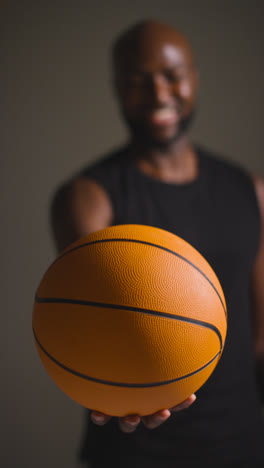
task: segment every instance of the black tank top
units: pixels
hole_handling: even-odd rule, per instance
[[[197,401],[188,409],[174,414],[156,430],[148,430],[141,424],[133,434],[122,434],[115,417],[103,428],[87,422],[80,458],[92,462],[91,466],[116,466],[124,468],[209,467],[247,467],[264,466],[264,457],[263,453],[264,433],[261,417],[261,406],[256,387],[250,307],[250,274],[259,244],[260,216],[253,183],[245,171],[195,146],[199,164],[199,176],[192,182],[183,184],[165,183],[142,173],[130,157],[127,147],[117,151],[82,171],[82,175],[94,179],[106,190],[112,202],[114,214],[114,224],[143,224],[165,229],[181,237],[191,244],[205,257],[216,273],[222,285],[227,304],[228,318],[228,331],[224,351],[220,361],[210,378],[197,393]],[[94,459],[101,461],[98,465],[93,463]]]

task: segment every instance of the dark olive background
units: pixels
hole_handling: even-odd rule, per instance
[[[263,47],[264,43],[263,22],[264,4],[262,0],[236,1],[188,0],[76,1],[3,2],[1,6],[1,57],[3,74],[1,115],[4,119],[1,128],[1,196],[2,292],[1,327],[3,355],[1,386],[1,466],[15,468],[76,468],[75,456],[83,422],[83,409],[60,391],[46,373],[39,359],[34,345],[31,326],[32,309],[35,290],[44,272],[54,258],[55,252],[48,220],[48,211],[51,196],[58,184],[82,166],[125,140],[126,130],[120,118],[111,85],[109,50],[113,38],[129,25],[145,18],[154,18],[170,23],[185,32],[193,44],[201,74],[201,83],[197,116],[192,132],[193,139],[237,162],[252,171],[264,175],[263,148]]]

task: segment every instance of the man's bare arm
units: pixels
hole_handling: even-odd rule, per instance
[[[94,181],[87,178],[77,178],[66,183],[58,189],[53,199],[51,207],[51,222],[53,234],[58,252],[62,251],[70,244],[81,237],[109,226],[111,225],[113,216],[112,205],[104,189]]]
[[[254,314],[255,348],[258,374],[258,381],[263,401],[264,401],[264,181],[258,177],[254,177],[254,182],[260,210],[261,218],[261,233],[259,249],[252,273],[252,295]]]

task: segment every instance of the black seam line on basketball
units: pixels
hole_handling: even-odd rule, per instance
[[[227,312],[225,306],[219,293],[215,286],[202,270],[201,270],[189,260],[183,256],[174,251],[162,246],[152,243],[135,239],[110,238],[112,239],[103,239],[85,243],[79,246],[73,248],[63,253],[55,260],[51,266],[57,262],[65,256],[74,251],[90,245],[101,243],[110,242],[131,242],[136,243],[143,244],[155,247],[168,252],[180,258],[186,262],[191,266],[197,270],[209,283],[211,285],[218,296],[224,310],[225,315],[227,316]]]
[[[36,341],[38,345],[47,357],[57,365],[72,374],[83,379],[91,381],[97,383],[112,386],[128,388],[143,388],[156,387],[165,385],[173,383],[190,377],[198,373],[203,370],[211,364],[221,353],[220,350],[216,355],[216,356],[203,366],[196,370],[190,373],[180,377],[166,381],[149,383],[130,383],[114,382],[106,380],[96,378],[83,374],[68,367],[63,364],[56,359],[42,346],[37,337],[33,327],[33,333]]]
[[[220,332],[217,327],[207,322],[202,321],[195,319],[174,314],[137,307],[135,307],[117,304],[111,304],[80,300],[61,298],[46,298],[40,297],[36,295],[34,300],[38,303],[50,303],[69,304],[85,306],[89,306],[110,309],[125,310],[129,311],[142,313],[150,315],[158,316],[180,321],[186,322],[201,326],[210,329],[216,333],[220,341],[220,350],[222,350],[222,337]]]

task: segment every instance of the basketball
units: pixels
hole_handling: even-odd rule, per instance
[[[125,416],[131,414],[147,415],[179,404],[200,388],[211,375],[220,359],[224,346],[227,328],[227,316],[225,299],[219,280],[211,267],[199,252],[180,237],[161,229],[140,225],[120,225],[107,228],[80,239],[63,251],[45,273],[36,293],[33,315],[33,330],[36,347],[45,369],[60,389],[72,399],[85,407],[113,416]]]

